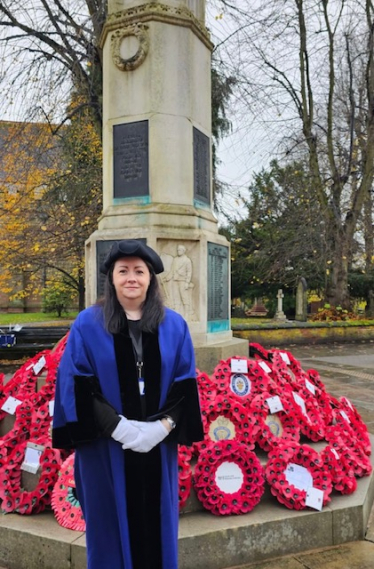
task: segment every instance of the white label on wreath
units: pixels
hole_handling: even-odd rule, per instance
[[[274,397],[267,398],[266,401],[269,407],[270,412],[273,414],[284,410],[283,405],[279,396],[272,396]]]
[[[48,405],[49,409],[49,414],[52,418],[54,414],[55,401],[54,400],[50,400]]]
[[[351,402],[348,398],[344,397],[343,396],[342,401],[345,401],[348,406],[349,406],[352,411],[354,411],[354,410],[353,406]]]
[[[239,491],[243,484],[244,476],[242,470],[236,463],[232,462],[223,462],[217,469],[215,475],[215,480],[216,484],[221,491],[227,494],[231,494]]]
[[[11,396],[9,396],[2,406],[1,409],[11,415],[14,415],[17,407],[23,402]]]
[[[265,361],[261,361],[260,363],[259,361],[259,366],[267,373],[271,373],[272,369],[270,367]]]
[[[248,364],[247,360],[243,359],[237,359],[233,358],[232,360],[231,358],[231,371],[234,373],[248,373]]]
[[[308,469],[297,464],[293,463],[289,463],[286,468],[284,472],[286,478],[289,484],[300,490],[304,490],[306,491],[313,486],[313,478],[311,474]]]
[[[305,379],[305,384],[308,390],[314,395],[315,395],[316,391],[316,389],[315,385],[311,383],[308,379]]]
[[[340,458],[340,456],[337,451],[333,448],[331,448],[331,451],[337,460],[341,459]]]
[[[33,371],[35,375],[39,375],[38,374],[43,368],[46,364],[46,359],[43,355],[33,367]]]
[[[212,441],[227,440],[231,440],[235,438],[236,433],[236,429],[234,423],[224,416],[219,416],[210,424],[208,433],[209,437]]]
[[[301,408],[302,412],[306,417],[307,415],[307,413],[304,399],[297,393],[295,392],[293,392],[293,397],[297,405]]]
[[[283,352],[280,352],[280,356],[284,362],[288,365],[290,365],[290,360],[288,354]]]
[[[349,423],[351,423],[351,422],[348,416],[345,412],[346,411],[340,410],[340,413],[343,418]]]
[[[40,460],[41,456],[44,451],[45,447],[44,446],[28,442],[26,448],[25,455],[23,463],[21,465],[21,470],[34,474],[36,474],[39,468],[40,464]]]
[[[306,500],[305,501],[305,505],[317,510],[321,511],[323,506],[323,500],[324,492],[321,490],[317,488],[312,487],[307,490]]]
[[[238,396],[243,397],[247,395],[251,392],[251,382],[247,376],[243,374],[237,374],[232,374],[230,380],[230,388],[232,392]]]

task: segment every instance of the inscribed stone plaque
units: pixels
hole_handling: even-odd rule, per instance
[[[104,293],[104,289],[105,275],[100,272],[100,267],[103,263],[108,252],[112,245],[116,240],[103,240],[96,242],[96,257],[97,275],[97,279],[96,281],[97,285],[96,290],[97,288],[97,298],[101,297]],[[146,244],[146,239],[137,239],[142,242]]]
[[[222,246],[212,243],[208,243],[208,274],[209,276],[207,285],[208,287],[208,321],[227,320],[229,317],[228,280],[228,247]]]
[[[114,198],[125,198],[145,196],[149,195],[149,153],[148,130],[148,120],[116,125],[113,128],[113,170],[114,188],[113,192]]]
[[[193,149],[194,171],[194,199],[210,205],[210,188],[211,184],[210,177],[210,141],[208,137],[193,126]]]

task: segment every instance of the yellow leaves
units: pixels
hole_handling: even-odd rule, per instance
[[[43,232],[47,231],[47,227],[44,225],[43,224],[40,228]]]
[[[326,263],[328,265],[332,264],[332,260],[327,260]]]
[[[39,243],[35,243],[32,248],[33,251],[36,252],[40,251],[40,247]]]
[[[225,14],[221,13],[215,16],[215,20],[222,20],[224,15]]]

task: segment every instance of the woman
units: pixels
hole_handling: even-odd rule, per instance
[[[88,569],[177,569],[178,499],[177,444],[190,444],[203,436],[196,382],[194,352],[187,324],[181,316],[163,305],[156,275],[163,271],[162,261],[154,250],[137,240],[125,240],[114,243],[101,269],[106,275],[104,300],[80,313],[72,326],[65,351],[58,370],[53,431],[53,443],[56,448],[76,448],[75,477],[77,492],[86,522]]]

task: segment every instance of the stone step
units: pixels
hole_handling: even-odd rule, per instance
[[[334,493],[330,504],[320,512],[311,510],[299,511],[290,510],[282,506],[268,491],[251,513],[240,516],[217,517],[205,510],[182,514],[180,519],[179,540],[179,569],[219,569],[257,562],[280,556],[333,546],[364,539],[370,513],[374,500],[374,474],[358,480],[357,490],[350,497]],[[85,534],[60,527],[50,511],[31,516],[9,514],[0,517],[0,564],[13,569],[86,569]]]

